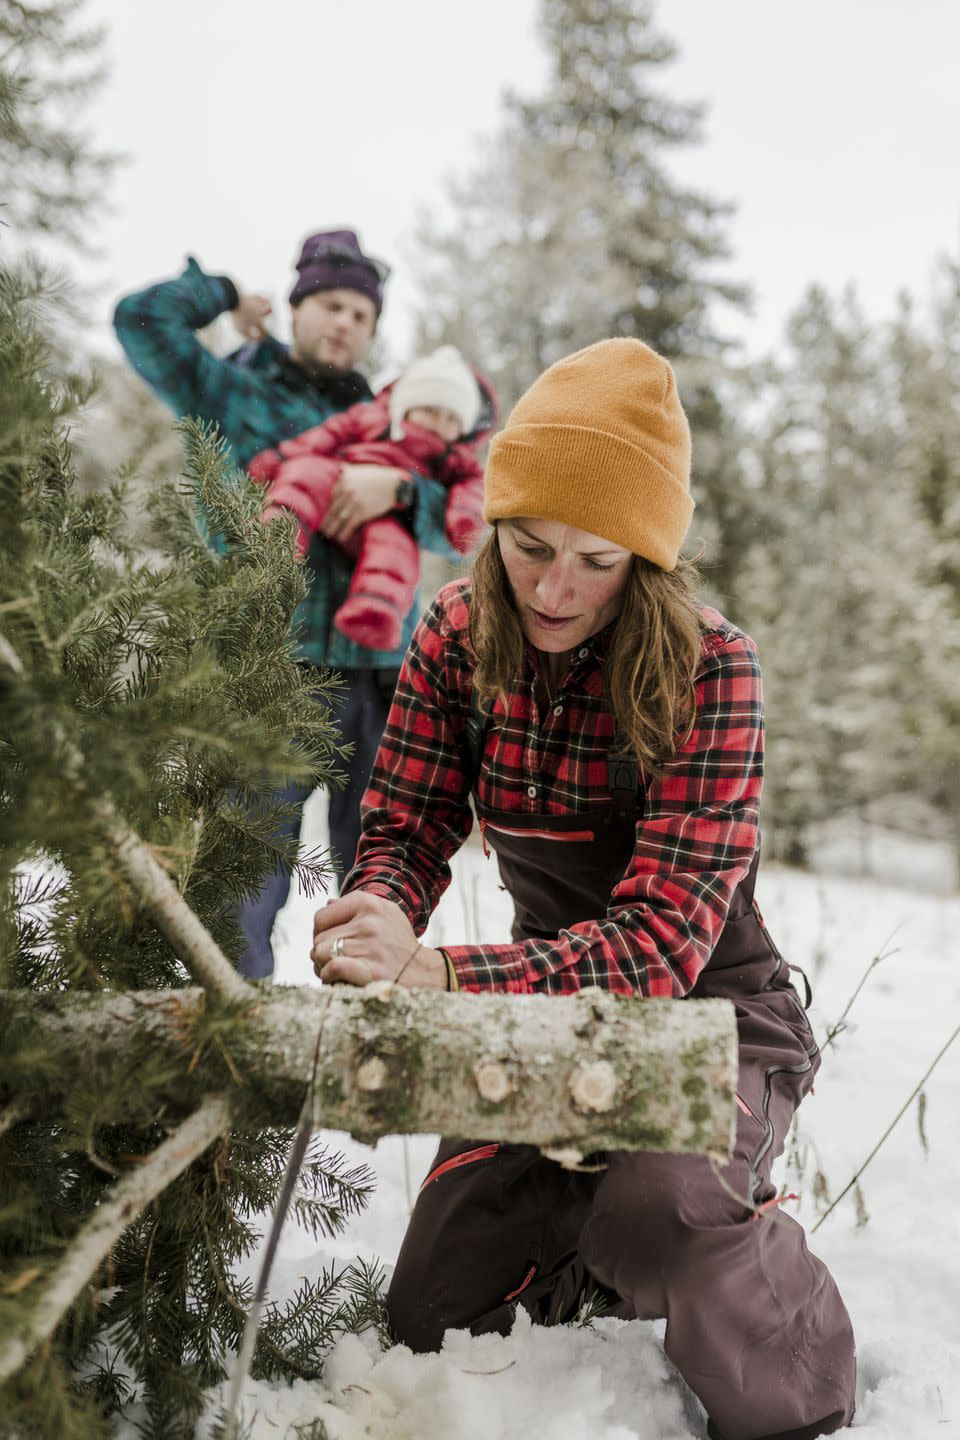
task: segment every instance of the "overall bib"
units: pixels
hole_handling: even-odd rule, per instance
[[[824,1265],[808,1252],[802,1227],[773,1204],[759,1216],[737,1197],[761,1207],[776,1199],[770,1167],[781,1151],[796,1107],[812,1083],[820,1058],[803,1007],[790,981],[788,966],[768,936],[753,898],[758,854],[732,900],[722,935],[691,994],[729,998],[736,1008],[740,1050],[737,1146],[720,1180],[704,1156],[619,1151],[590,1158],[603,1166],[592,1173],[566,1171],[531,1146],[444,1139],[416,1203],[387,1297],[388,1314],[398,1339],[417,1351],[437,1350],[448,1327],[508,1333],[519,1304],[542,1324],[574,1319],[585,1300],[606,1300],[606,1313],[628,1318],[666,1318],[665,1352],[708,1411],[712,1435],[727,1440],[808,1440],[850,1423],[854,1404],[855,1356],[852,1329],[840,1294]],[[514,939],[551,938],[568,925],[602,916],[633,851],[637,816],[636,764],[624,766],[611,758],[609,802],[566,816],[490,811],[478,806],[484,840],[496,850],[502,879],[515,904]]]

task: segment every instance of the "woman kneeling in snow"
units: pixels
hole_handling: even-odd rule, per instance
[[[770,1169],[819,1064],[818,1050],[786,966],[753,903],[762,771],[761,684],[755,646],[738,628],[693,598],[689,565],[677,557],[691,517],[689,431],[669,364],[638,340],[604,340],[554,365],[526,392],[492,445],[486,475],[485,518],[494,525],[471,576],[444,588],[417,629],[405,661],[367,794],[358,859],[341,892],[315,919],[312,961],[322,980],[360,985],[376,980],[478,991],[568,993],[590,984],[640,997],[726,996],[736,1005],[740,1048],[737,1139],[733,1159],[719,1177],[704,1156],[611,1152],[594,1173],[570,1173],[532,1147],[445,1139],[420,1193],[390,1287],[387,1308],[398,1339],[417,1350],[437,1349],[447,1328],[508,1332],[518,1304],[548,1324],[574,1317],[585,1299],[604,1298],[617,1316],[667,1319],[665,1351],[706,1407],[714,1438],[809,1440],[850,1423],[856,1364],[851,1324],[831,1275],[807,1249],[802,1227],[776,1207]],[[471,829],[470,794],[516,910],[513,943],[429,949],[416,942],[450,877],[448,861]]]

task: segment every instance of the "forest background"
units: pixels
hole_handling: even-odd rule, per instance
[[[765,664],[769,743],[764,828],[767,855],[802,864],[827,851],[835,828],[858,835],[860,862],[869,869],[884,837],[921,836],[939,853],[942,884],[953,884],[960,861],[960,278],[955,250],[960,208],[955,167],[936,170],[937,137],[956,104],[944,59],[960,36],[954,9],[924,0],[909,17],[887,2],[863,12],[814,4],[798,25],[749,0],[718,8],[684,0],[654,10],[639,0],[556,0],[485,7],[482,18],[432,4],[364,7],[365,21],[283,3],[224,28],[224,6],[172,4],[150,45],[131,9],[96,0],[78,8],[76,28],[104,21],[101,40],[85,59],[112,72],[104,84],[82,82],[71,103],[89,157],[110,152],[119,162],[99,176],[73,234],[51,215],[41,246],[81,281],[80,324],[67,342],[99,363],[104,390],[80,435],[83,469],[93,480],[137,450],[159,469],[178,463],[168,416],[118,357],[108,320],[118,294],[176,271],[186,255],[274,298],[278,333],[285,333],[286,268],[305,230],[347,222],[396,269],[371,371],[385,380],[423,346],[452,339],[497,383],[505,410],[547,363],[606,334],[638,334],[675,362],[694,431],[696,512],[688,548],[702,551],[707,597],[757,638]],[[226,319],[209,339],[224,350],[239,342]],[[695,80],[712,90],[710,107],[688,94]],[[677,33],[688,38],[695,62],[685,68]],[[426,589],[447,577],[428,566]],[[710,143],[715,115],[723,144]]]

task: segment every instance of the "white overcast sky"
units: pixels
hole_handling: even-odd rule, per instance
[[[107,322],[116,295],[176,272],[189,252],[207,268],[283,301],[301,239],[311,230],[349,224],[358,230],[366,247],[395,266],[383,325],[388,347],[398,362],[408,358],[412,309],[419,302],[405,259],[419,208],[443,207],[445,177],[471,164],[478,143],[495,129],[505,86],[534,94],[546,70],[536,33],[536,0],[201,0],[167,0],[161,5],[89,0],[86,15],[106,25],[112,76],[89,117],[100,142],[130,156],[108,192],[113,211],[95,224],[104,253],[95,273],[103,288],[95,344],[108,347]],[[754,287],[754,314],[742,332],[752,353],[775,343],[787,312],[812,279],[837,289],[854,279],[871,315],[888,315],[899,287],[923,292],[936,254],[960,249],[960,2],[947,0],[659,0],[655,19],[680,48],[678,61],[660,72],[673,97],[709,102],[705,143],[672,157],[674,173],[739,206],[729,228],[735,256],[729,273]]]

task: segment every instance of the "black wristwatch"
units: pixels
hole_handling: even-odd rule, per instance
[[[415,499],[416,491],[415,482],[408,476],[398,481],[395,493],[395,507],[404,510],[412,508]]]

